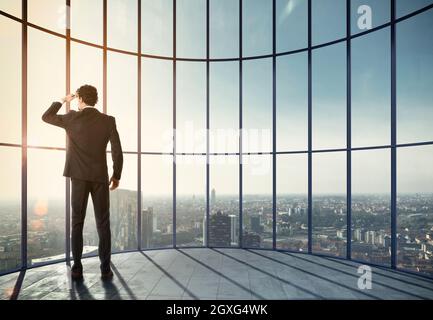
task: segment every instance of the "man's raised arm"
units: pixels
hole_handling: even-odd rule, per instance
[[[73,95],[69,95],[62,99],[62,103],[57,101],[52,103],[52,104],[45,112],[42,116],[43,121],[53,125],[61,127],[66,129],[68,117],[68,114],[60,115],[56,114],[62,106],[63,102],[70,102],[74,97]]]

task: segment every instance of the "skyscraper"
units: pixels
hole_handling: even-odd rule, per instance
[[[211,196],[210,203],[211,207],[214,207],[216,203],[216,192],[215,188],[212,188],[211,192]]]
[[[230,232],[231,244],[233,245],[237,243],[238,243],[239,230],[238,227],[238,216],[234,215],[229,215],[230,219]]]
[[[211,214],[209,222],[209,246],[219,246],[226,247],[230,246],[231,242],[231,219],[228,215],[224,214],[219,210],[216,214]]]
[[[153,210],[152,206],[142,210],[142,240],[142,246],[146,248],[151,246],[151,244],[153,233],[154,224],[153,219]]]
[[[261,233],[260,216],[261,215],[251,215],[250,218],[251,230],[256,233]]]

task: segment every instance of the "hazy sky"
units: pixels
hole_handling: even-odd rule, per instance
[[[398,91],[398,142],[403,143],[433,140],[433,90],[433,43],[427,30],[433,30],[433,10],[397,25]],[[386,145],[390,143],[390,65],[389,28],[352,40],[352,146]],[[29,27],[28,39],[28,144],[36,146],[65,147],[64,130],[41,122],[41,116],[51,103],[65,95],[65,40]],[[346,47],[345,42],[313,51],[313,148],[344,148],[346,144]],[[277,150],[307,150],[307,53],[277,57]],[[171,152],[173,84],[172,61],[142,58],[142,151]],[[272,59],[246,60],[243,65],[243,112],[244,138],[244,151],[272,151]],[[206,63],[197,62],[177,62],[177,151],[182,152],[205,152],[206,102]],[[0,123],[0,142],[21,144],[21,24],[0,15],[0,93],[2,100]],[[210,64],[210,117],[212,152],[238,152],[239,98],[239,62],[215,62]],[[108,52],[107,113],[115,115],[124,150],[137,151],[137,60],[135,56]],[[61,199],[64,195],[63,152],[29,149],[29,197]],[[206,58],[205,0],[177,0],[177,55],[181,57]],[[142,49],[144,53],[172,56],[172,0],[142,0]],[[237,57],[239,53],[238,24],[238,1],[210,0],[210,55],[216,58]],[[244,0],[243,52],[246,56],[272,53],[272,0]],[[353,192],[389,192],[389,150],[353,152]],[[433,191],[433,173],[429,164],[433,155],[433,146],[403,149],[398,154],[399,192]],[[277,0],[277,51],[301,49],[306,46],[306,0]],[[136,0],[108,0],[108,46],[130,51],[137,51]],[[96,107],[102,112],[102,50],[71,42],[71,83],[72,91],[86,82],[99,88],[100,99]],[[313,1],[313,43],[318,44],[345,36],[345,0]],[[345,153],[313,154],[313,191],[319,193],[344,192],[346,184]],[[102,44],[102,0],[73,0],[71,10],[71,33],[73,37]],[[142,156],[143,192],[150,195],[172,194],[172,174],[171,157]],[[307,188],[306,155],[280,155],[277,160],[277,185],[279,193],[305,193]],[[272,168],[271,156],[244,157],[244,193],[272,193]],[[204,195],[206,182],[204,158],[179,157],[177,171],[178,193]],[[29,21],[64,34],[66,9],[63,0],[29,0]],[[215,187],[218,194],[237,193],[239,184],[237,157],[226,157],[211,165],[211,188]],[[3,200],[20,195],[20,149],[0,147],[2,163],[1,173],[9,182],[0,188],[0,196]],[[353,1],[352,20],[356,21],[358,4],[369,4],[373,9],[373,26],[389,21],[388,2],[383,0]],[[126,155],[121,187],[136,189],[137,158],[133,155]],[[398,0],[398,16],[421,7],[433,1],[408,1]],[[20,17],[20,1],[0,0],[0,9]],[[354,22],[351,31],[359,32]]]

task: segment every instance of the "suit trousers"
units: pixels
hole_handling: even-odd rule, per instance
[[[81,262],[83,247],[83,229],[89,194],[91,194],[94,210],[97,230],[99,238],[99,247],[98,245],[101,272],[106,272],[110,270],[111,250],[111,239],[109,201],[109,183],[104,183],[71,178],[72,192],[71,200],[72,210],[72,223],[71,244],[74,263],[73,269],[83,270]]]

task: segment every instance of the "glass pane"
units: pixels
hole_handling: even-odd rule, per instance
[[[222,153],[229,152],[239,152],[239,62],[217,62],[210,65],[210,152],[218,152]]]
[[[128,250],[137,248],[137,201],[138,197],[137,190],[137,155],[127,154],[123,154],[124,159],[122,175],[118,189],[110,192],[110,217],[112,241],[112,251],[117,251]],[[107,161],[110,163],[109,168],[109,177],[112,173],[111,161]],[[110,153],[106,157],[111,158]]]
[[[431,277],[433,276],[433,271],[431,243],[431,229],[433,222],[433,214],[431,209],[433,206],[433,168],[431,164],[433,156],[433,146],[427,146],[425,147],[398,148],[397,153],[397,207],[398,212],[397,223],[397,239],[398,243],[397,254],[398,259],[397,263],[398,267],[412,271],[423,273]]]
[[[313,252],[335,256],[346,257],[346,234],[347,230],[346,207],[346,154],[343,152],[331,152],[329,153],[315,153],[313,156],[313,166],[312,170],[313,178],[313,206],[312,210],[313,240]]]
[[[2,102],[0,122],[0,142],[21,144],[21,24],[0,15],[0,69],[2,74],[0,78],[0,95],[2,98]]]
[[[206,64],[199,62],[179,62],[177,65],[177,75],[176,90],[177,96],[176,115],[177,119],[176,130],[176,143],[177,152],[206,152]]]
[[[92,200],[90,195],[89,197],[87,209],[86,216],[84,224],[83,233],[83,256],[96,255],[98,254],[98,249],[99,239],[97,231],[96,224],[94,209]],[[72,251],[71,254],[72,257]]]
[[[259,59],[257,60],[248,60],[243,63],[243,128],[242,136],[243,152],[268,152],[272,151],[272,59]]]
[[[239,56],[239,1],[225,0],[210,0],[210,54],[211,58],[231,58]]]
[[[50,106],[55,101],[60,101],[65,96],[66,66],[65,60],[66,56],[65,40],[37,30],[29,27],[28,32],[28,92],[27,96],[28,100],[28,145],[64,147],[66,138],[63,129],[46,123],[41,120],[42,115]],[[57,114],[66,114],[66,104],[64,104]]]
[[[302,0],[276,0],[276,38],[277,52],[285,52],[308,47],[308,1]]]
[[[58,151],[34,149],[28,149],[28,183],[27,187],[28,199],[28,260],[30,265],[47,261],[65,258],[65,195],[65,179],[62,174],[64,166],[65,156],[65,151]]]
[[[71,4],[71,36],[78,39],[98,44],[102,44],[103,40],[103,0],[94,0],[90,1],[86,0],[73,0]]]
[[[384,24],[388,23],[390,20],[390,0],[351,0],[351,33],[354,34],[360,33]]]
[[[396,26],[397,44],[397,131],[398,143],[409,143],[429,140],[433,140],[433,132],[431,124],[433,123],[433,42],[431,41],[433,32],[433,9],[429,11],[400,23]]]
[[[138,9],[137,0],[109,0],[107,10],[107,41],[109,47],[119,49],[136,52],[137,50],[138,18],[137,7]]]
[[[276,104],[277,134],[276,132],[277,151],[300,150],[307,150],[308,146],[308,57],[306,53],[297,54],[277,57],[276,77]]]
[[[130,55],[108,52],[107,59],[107,114],[114,116],[116,119],[116,124],[121,140],[123,151],[137,151],[137,76],[137,58]]]
[[[169,247],[173,247],[173,156],[169,156],[151,155],[147,156],[143,155],[141,163],[142,177],[142,248]]]
[[[141,128],[142,151],[169,152],[173,152],[173,89],[173,62],[156,59],[142,59],[142,81]]]
[[[58,33],[65,34],[67,25],[67,10],[69,10],[66,5],[66,0],[28,0],[28,21],[39,26],[49,29]]]
[[[312,83],[313,97],[313,106],[312,117],[313,125],[312,129],[313,133],[313,149],[340,148],[346,147],[346,47],[345,43],[343,43],[318,49],[313,51]]]
[[[312,1],[312,41],[313,45],[317,45],[346,37],[346,0],[321,0],[319,1]]]
[[[239,156],[210,156],[210,192],[209,196],[210,204],[209,235],[209,246],[222,247],[237,246],[239,242]]]
[[[92,47],[72,42],[71,45],[71,92],[75,92],[81,86],[87,84],[94,86],[98,92],[98,101],[95,106],[101,113],[103,110],[103,66],[103,50]],[[70,108],[74,110],[78,110],[78,100],[76,99],[71,102]]]
[[[205,245],[204,233],[206,222],[205,218],[206,212],[206,156],[176,156],[176,245],[181,246],[200,246]]]
[[[88,202],[87,206],[86,213],[83,230],[83,257],[88,256],[94,256],[98,255],[98,249],[99,239],[97,231],[95,216],[91,195],[89,194]],[[72,252],[70,252],[70,257],[73,258]],[[70,211],[72,212],[72,205]]]
[[[368,262],[381,265],[390,265],[391,226],[390,203],[390,189],[391,185],[390,166],[390,152],[388,148],[384,150],[380,150],[360,151],[352,152],[352,259]]]
[[[390,145],[390,114],[391,92],[390,76],[391,72],[390,67],[390,36],[389,27],[355,39],[352,42],[352,125],[352,146],[356,147],[378,145]]]
[[[0,168],[0,175],[8,184],[3,184],[0,188],[0,219],[2,222],[0,226],[0,272],[18,268],[21,263],[21,174],[21,148],[0,147],[0,157],[2,160],[2,165]]]
[[[198,0],[176,0],[176,15],[177,13],[176,22],[176,53],[177,57],[200,58],[206,58],[206,1]]]
[[[277,222],[277,248],[290,250],[308,252],[308,156],[305,154],[293,154],[291,155],[279,155],[277,158]]]
[[[13,0],[1,0],[0,5],[0,10],[1,10],[16,17],[21,18],[21,12],[22,10],[21,1]]]
[[[433,3],[433,1],[431,0],[396,0],[396,6],[397,14],[396,12],[397,18],[409,14],[414,11],[421,9]]]
[[[142,35],[142,42],[141,44],[143,53],[148,54],[168,56],[172,56],[173,52],[173,0],[141,0],[141,6],[142,10],[141,15],[142,19],[141,23]]]
[[[243,56],[255,56],[268,54],[272,54],[272,1],[268,0],[249,0],[247,1],[243,1],[243,26],[242,30],[243,44]]]
[[[243,247],[252,248],[256,247],[267,248],[272,248],[273,223],[272,182],[272,157],[269,155],[245,155],[242,157],[243,167],[243,235],[242,237]]]

